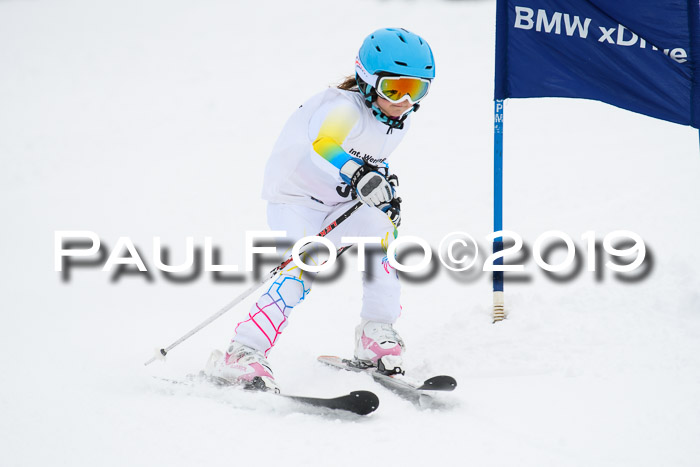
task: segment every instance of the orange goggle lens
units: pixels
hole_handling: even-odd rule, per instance
[[[395,102],[403,101],[406,95],[412,103],[416,103],[427,94],[430,86],[430,81],[426,79],[411,77],[382,77],[379,81],[377,87],[378,94],[388,100]]]

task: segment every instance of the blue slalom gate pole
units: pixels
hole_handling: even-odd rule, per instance
[[[494,102],[494,164],[494,233],[503,230],[503,123],[504,113],[503,108],[504,100],[497,98]],[[503,271],[493,271],[493,323],[497,322],[505,319],[504,296],[504,275]],[[497,236],[493,242],[493,252],[495,253],[503,250],[503,241],[502,236]],[[501,257],[494,260],[494,265],[503,265],[503,258]]]

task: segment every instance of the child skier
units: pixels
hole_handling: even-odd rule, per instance
[[[263,198],[268,201],[267,216],[270,229],[287,231],[287,239],[295,241],[305,236],[315,235],[352,206],[358,197],[364,204],[325,237],[339,247],[345,245],[339,240],[345,236],[381,237],[384,251],[394,239],[395,228],[400,222],[400,198],[396,197],[397,178],[389,172],[387,159],[403,138],[409,126],[410,113],[417,110],[435,75],[433,54],[427,42],[419,36],[404,29],[387,28],[375,31],[364,40],[355,63],[355,74],[336,88],[330,88],[306,101],[289,119],[274,147],[265,170]],[[266,357],[287,325],[291,312],[309,293],[314,276],[291,263],[251,308],[248,318],[237,325],[234,336],[225,354],[215,351],[207,366],[207,373],[232,383],[279,391]],[[363,299],[360,324],[356,328],[355,359],[365,364],[399,371],[404,342],[392,326],[400,315],[400,288],[397,273],[387,264],[386,257],[368,265],[363,275]]]

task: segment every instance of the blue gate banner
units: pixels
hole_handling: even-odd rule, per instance
[[[676,123],[700,128],[700,0],[497,0],[497,15],[495,99],[541,97],[567,97],[599,100],[625,109]]]

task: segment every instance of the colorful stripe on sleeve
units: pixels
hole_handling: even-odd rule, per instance
[[[322,124],[316,139],[312,144],[314,151],[337,168],[340,169],[352,156],[343,150],[341,145],[357,122],[360,116],[356,108],[348,106],[340,106],[331,110]]]

